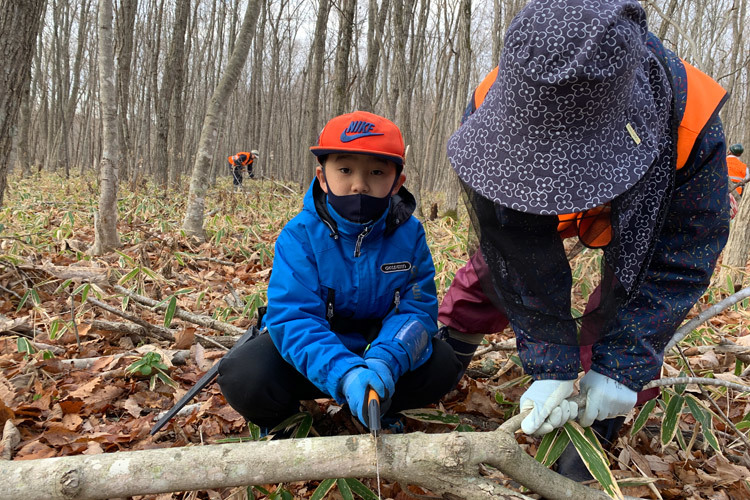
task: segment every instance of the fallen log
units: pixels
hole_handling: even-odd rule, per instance
[[[0,489],[5,497],[17,500],[56,499],[95,499],[252,485],[332,478],[376,478],[376,449],[381,478],[402,483],[417,484],[447,498],[468,499],[529,498],[480,475],[480,463],[489,464],[525,486],[549,499],[603,500],[609,497],[603,493],[566,479],[540,464],[520,448],[511,434],[502,427],[490,433],[466,433],[381,435],[377,449],[371,435],[322,437],[277,441],[239,443],[112,453],[89,456],[83,455],[24,461],[0,462]]]

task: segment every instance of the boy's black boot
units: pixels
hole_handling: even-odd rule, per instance
[[[437,332],[436,337],[448,343],[452,348],[459,362],[461,363],[462,369],[458,375],[456,381],[456,385],[467,369],[472,359],[477,348],[483,337],[482,335],[470,335],[459,332],[447,326],[441,326]]]
[[[593,479],[589,471],[583,462],[573,444],[569,443],[557,461],[557,472],[561,475],[575,481],[580,482],[588,481]],[[609,450],[615,441],[624,422],[625,416],[616,417],[599,421],[595,421],[591,426],[605,451]]]

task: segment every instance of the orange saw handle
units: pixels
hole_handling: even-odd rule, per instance
[[[369,428],[373,434],[376,432],[381,430],[380,413],[380,400],[376,391],[370,387],[367,394],[367,407]]]

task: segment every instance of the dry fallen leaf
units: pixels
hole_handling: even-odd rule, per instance
[[[174,334],[175,341],[172,347],[175,349],[189,349],[193,344],[195,340],[195,328],[186,328],[179,331]]]

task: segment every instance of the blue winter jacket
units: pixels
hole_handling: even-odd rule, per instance
[[[339,216],[329,205],[318,181],[314,180],[304,198],[304,209],[284,227],[277,240],[268,291],[268,304],[264,324],[282,357],[319,388],[342,403],[346,400],[340,389],[342,377],[354,367],[366,367],[365,358],[378,358],[390,365],[395,381],[405,372],[417,368],[430,357],[432,349],[431,338],[437,330],[437,303],[433,263],[421,223],[411,215],[416,205],[413,196],[403,187],[394,195],[390,207],[379,220],[368,225],[353,223]]]

